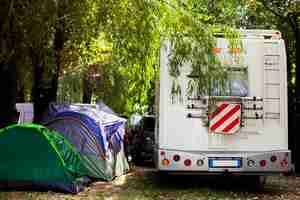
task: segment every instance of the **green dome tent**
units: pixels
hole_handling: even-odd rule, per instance
[[[67,192],[76,193],[82,190],[85,178],[88,174],[83,164],[80,156],[73,146],[60,134],[56,132],[39,125],[28,124],[26,125],[13,125],[0,130],[0,148],[1,146],[0,156],[1,160],[0,165],[0,187],[27,188],[56,189]]]

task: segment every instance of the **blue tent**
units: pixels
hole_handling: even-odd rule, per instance
[[[91,177],[104,180],[110,180],[114,177],[124,174],[129,168],[124,152],[123,142],[125,131],[126,120],[111,113],[106,112],[100,109],[97,105],[83,104],[59,104],[51,103],[47,112],[43,118],[43,123],[45,126],[62,134],[74,145],[82,157],[84,165],[90,172]]]

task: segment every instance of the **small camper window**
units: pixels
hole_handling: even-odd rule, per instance
[[[222,84],[215,84],[215,85],[212,89],[211,95],[214,96],[238,96],[243,97],[248,96],[249,92],[248,81],[248,73],[247,68],[232,68],[228,70],[227,79],[225,85],[221,86],[220,85]]]

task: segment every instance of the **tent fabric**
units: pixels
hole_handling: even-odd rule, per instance
[[[88,171],[85,167],[79,153],[76,150],[61,134],[39,125],[29,124],[25,124],[21,125],[13,125],[0,130],[0,145],[1,147],[0,156],[2,160],[0,166],[0,187],[26,187],[31,186],[49,189],[55,189],[67,192],[76,193],[82,190],[85,182],[83,178],[88,176]]]
[[[97,124],[92,118],[88,117],[84,114],[72,111],[63,111],[65,112],[60,112],[56,114],[54,118],[46,123],[50,128],[52,123],[53,124],[58,123],[61,121],[68,120],[73,122],[73,126],[69,126],[72,124],[65,123],[61,125],[64,125],[60,128],[66,130],[67,130],[71,129],[76,132],[77,131],[82,132],[82,136],[84,132],[86,134],[88,134],[89,138],[92,139],[94,144],[95,144],[94,148],[98,148],[96,149],[99,151],[94,150],[94,154],[96,151],[98,156],[104,156],[105,152],[104,138],[101,134],[101,130],[99,126]],[[75,138],[67,137],[72,140],[71,141],[75,143],[77,148],[80,152],[84,151],[88,151],[87,148],[81,149],[83,146],[82,142],[87,142],[85,141],[79,141],[75,139],[81,136],[78,134]],[[80,143],[81,146],[78,146],[77,142],[81,142]],[[59,132],[63,133],[65,132],[61,130]],[[87,137],[82,139],[87,140]],[[92,153],[90,152],[83,152],[86,153]],[[72,133],[67,133],[72,135]],[[89,144],[91,145],[90,141]]]
[[[123,149],[123,139],[125,131],[125,126],[126,120],[115,115],[101,110],[97,105],[83,104],[59,104],[51,103],[42,123],[49,128],[61,133],[75,146],[83,159],[85,166],[89,171],[90,177],[109,181],[114,177],[124,174],[129,168]]]
[[[105,154],[103,146],[99,141],[103,141],[98,139],[97,140],[96,131],[100,131],[100,129],[93,128],[93,126],[86,125],[89,118],[85,117],[82,114],[74,112],[64,112],[57,115],[57,117],[45,124],[49,128],[58,131],[72,143],[80,154],[84,162],[84,164],[89,171],[89,175],[94,178],[99,178],[105,180],[110,180],[112,176],[111,170],[106,168],[106,166],[104,162],[105,158]]]

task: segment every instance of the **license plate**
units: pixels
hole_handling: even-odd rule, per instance
[[[241,166],[241,159],[239,158],[211,158],[213,159],[209,159],[209,167],[212,168],[240,168]]]

